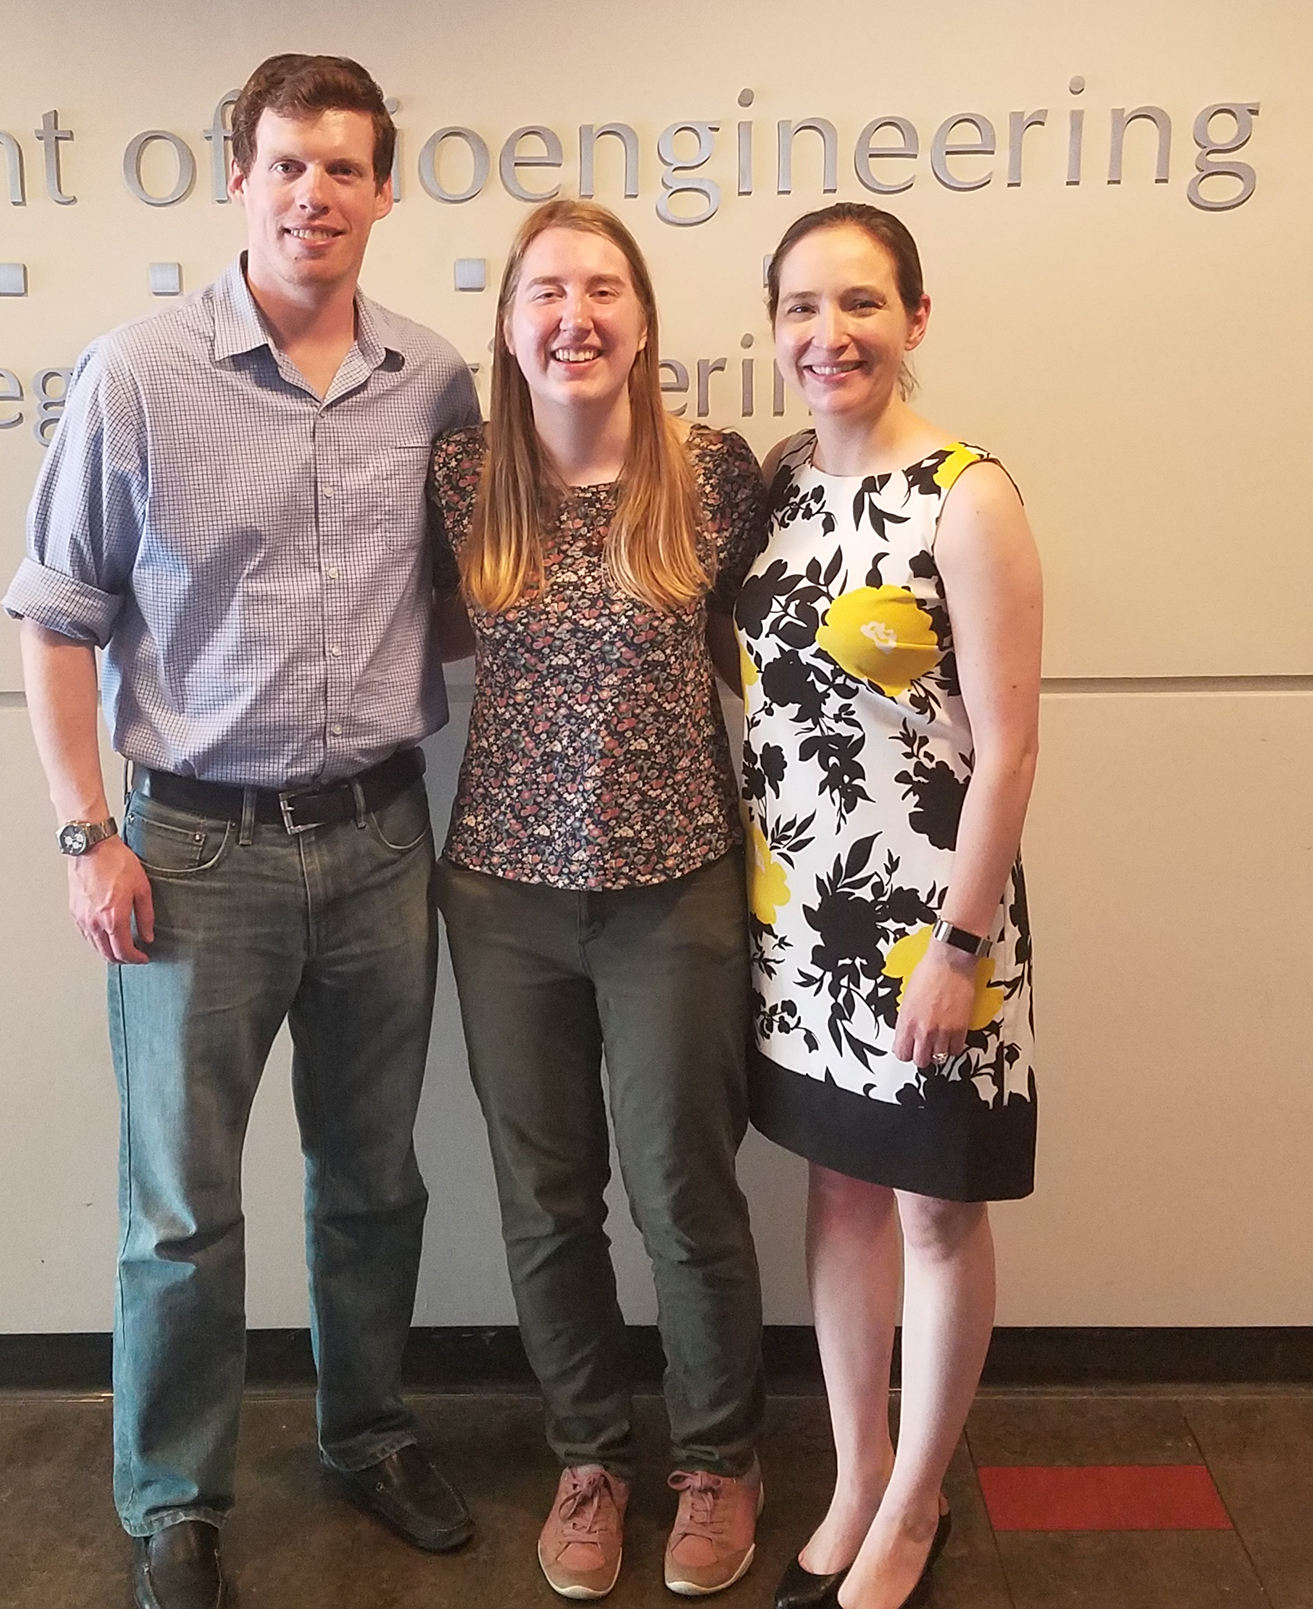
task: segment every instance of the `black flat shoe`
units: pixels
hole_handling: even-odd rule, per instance
[[[777,1587],[774,1602],[774,1609],[832,1609],[837,1601],[837,1591],[848,1573],[849,1567],[827,1574],[816,1574],[806,1570],[795,1556],[786,1568]]]
[[[345,1472],[326,1466],[338,1485],[351,1499],[415,1546],[430,1552],[446,1552],[464,1545],[473,1533],[473,1521],[462,1497],[453,1485],[413,1443],[358,1471]]]

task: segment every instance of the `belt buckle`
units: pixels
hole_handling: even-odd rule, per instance
[[[295,821],[293,814],[294,804],[297,794],[293,793],[280,792],[277,797],[285,829],[289,835],[296,835],[312,829],[321,823],[313,822],[299,823]]]

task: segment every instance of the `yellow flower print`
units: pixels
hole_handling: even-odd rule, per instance
[[[878,588],[862,587],[843,594],[830,606],[816,635],[817,645],[846,671],[876,684],[886,694],[893,697],[907,690],[911,682],[931,671],[942,657],[931,619],[907,588],[887,585]]]
[[[935,472],[933,478],[936,485],[947,491],[953,484],[963,470],[982,456],[980,453],[959,443],[955,443],[950,447],[948,456]]]
[[[897,1002],[901,1006],[909,977],[926,953],[932,934],[932,927],[927,924],[895,942],[888,951],[883,969],[884,974],[902,980]],[[983,957],[976,962],[975,996],[969,1027],[973,1031],[983,1029],[995,1018],[1003,1004],[1003,988],[992,984],[995,963],[991,957]]]
[[[738,643],[742,686],[745,688],[756,685],[760,679],[760,674],[740,635],[736,633]]]
[[[756,823],[748,822],[747,866],[748,896],[751,909],[758,921],[767,926],[773,925],[778,907],[788,903],[791,896],[784,867],[772,857],[764,835]]]

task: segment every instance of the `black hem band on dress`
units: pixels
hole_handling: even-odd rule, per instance
[[[1021,1199],[1033,1192],[1037,1102],[1032,1075],[1029,1100],[1014,1094],[1002,1106],[986,1106],[971,1084],[930,1075],[925,1103],[909,1104],[868,1098],[834,1084],[784,1069],[754,1049],[749,1060],[750,1115],[753,1125],[767,1138],[814,1163],[859,1180],[938,1199],[968,1202]]]

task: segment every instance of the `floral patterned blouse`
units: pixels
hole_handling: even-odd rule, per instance
[[[686,441],[705,515],[703,556],[716,575],[709,596],[682,610],[662,614],[618,591],[605,573],[603,541],[618,504],[616,483],[567,489],[554,529],[544,534],[544,586],[500,615],[471,609],[476,639],[476,682],[470,731],[444,853],[456,865],[496,876],[570,889],[613,889],[671,881],[721,857],[742,840],[730,754],[705,639],[707,606],[728,614],[765,534],[765,496],[757,462],[742,437],[694,424]],[[436,574],[447,576],[468,535],[487,444],[481,426],[443,437],[435,446],[429,493],[435,516]]]

